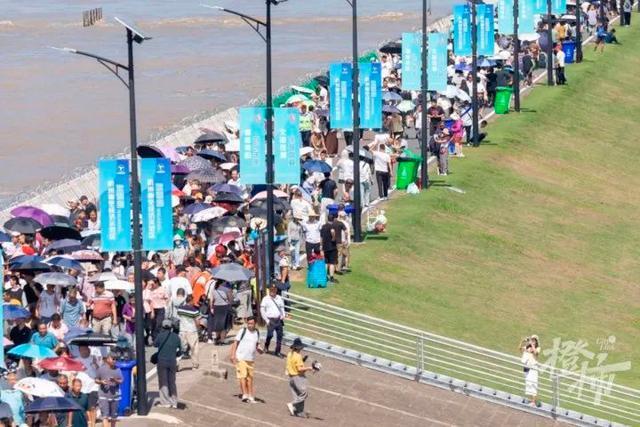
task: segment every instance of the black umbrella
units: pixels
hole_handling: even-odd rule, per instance
[[[156,147],[148,145],[139,145],[136,149],[138,155],[142,158],[163,158],[165,157],[161,150]]]
[[[249,213],[253,219],[256,217],[267,219],[267,210],[266,206],[254,206],[249,208]],[[282,223],[282,217],[278,214],[274,204],[274,220],[276,225]]]
[[[290,209],[290,205],[288,201],[284,199],[280,198],[276,198],[274,201],[274,212],[279,215],[282,215]],[[266,213],[267,204],[267,200],[263,199],[264,200],[258,200],[251,203],[251,207],[264,208]]]
[[[327,87],[329,86],[329,77],[326,75],[317,75],[319,76],[315,76],[313,79],[321,85]]]
[[[359,152],[359,158],[369,163],[373,163],[374,161],[373,154],[369,151],[364,149],[360,149]],[[353,150],[353,146],[349,146],[348,145],[347,150],[349,152],[349,156],[353,159],[354,155]]]
[[[226,162],[227,160],[223,153],[213,150],[212,150],[205,149],[200,151],[196,152],[196,155],[204,158],[208,160],[214,160],[222,162]]]
[[[237,203],[243,203],[243,199],[240,195],[236,193],[224,192],[218,192],[215,197],[214,202]]]
[[[189,173],[186,177],[187,180],[198,180],[201,182],[210,183],[212,184],[227,181],[222,171],[212,168],[214,167],[209,166],[208,168],[195,170]]]
[[[100,233],[96,233],[88,236],[83,239],[81,243],[82,248],[91,249],[99,249],[101,244],[101,235]]]
[[[189,171],[193,171],[201,169],[211,168],[212,166],[210,162],[202,157],[198,156],[192,156],[186,158],[179,162],[179,165],[183,166],[189,169]]]
[[[10,219],[4,223],[5,230],[16,232],[24,234],[35,234],[37,230],[41,229],[42,225],[34,219],[30,218],[19,217],[15,217]]]
[[[40,230],[40,234],[44,237],[50,240],[72,239],[77,240],[82,240],[82,236],[78,230],[68,227],[57,225],[45,227]]]
[[[247,281],[251,279],[254,274],[252,270],[247,269],[240,265],[236,263],[225,263],[211,270],[212,276],[213,278],[230,282],[238,282]]]
[[[390,54],[401,54],[402,52],[402,45],[400,42],[396,41],[391,41],[382,46],[379,50],[383,53]]]
[[[193,143],[197,145],[199,144],[201,145],[213,143],[224,143],[228,141],[225,135],[219,132],[215,131],[208,131],[198,137]]]
[[[69,218],[64,216],[58,215],[51,215],[52,220],[53,218],[54,225],[58,225],[71,227],[71,222]]]
[[[109,335],[94,333],[92,332],[87,334],[81,335],[71,339],[66,343],[69,345],[75,345],[82,346],[80,345],[93,346],[103,346],[116,343],[116,340]]]
[[[29,414],[33,413],[50,412],[82,411],[84,409],[71,398],[63,397],[43,397],[34,400],[33,402],[26,407],[25,412]]]

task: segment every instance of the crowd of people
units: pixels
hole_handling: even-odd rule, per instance
[[[239,376],[243,402],[256,401],[251,379],[255,352],[268,352],[274,334],[277,340],[272,354],[281,357],[283,327],[287,314],[281,294],[290,290],[293,277],[307,265],[322,261],[327,282],[339,284],[339,276],[350,272],[354,163],[358,161],[363,208],[370,208],[376,194],[382,200],[389,198],[398,159],[406,155],[411,137],[420,138],[422,108],[427,108],[430,153],[438,158],[438,173],[444,177],[451,172],[449,157],[464,158],[463,146],[472,142],[472,77],[469,58],[457,57],[450,51],[447,90],[422,101],[420,92],[402,91],[402,59],[399,53],[379,52],[386,103],[382,129],[375,130],[363,140],[363,152],[355,155],[348,149],[353,134],[344,130],[342,140],[328,120],[329,91],[321,78],[312,94],[289,105],[300,108],[301,172],[299,185],[281,185],[276,187],[276,266],[267,295],[258,303],[259,290],[253,273],[257,264],[256,249],[266,230],[265,186],[244,186],[240,173],[237,124],[228,122],[222,132],[207,130],[191,146],[157,148],[172,161],[173,249],[144,253],[142,265],[144,343],[158,368],[160,406],[178,408],[176,378],[178,354],[199,369],[199,346],[233,344],[232,355]],[[100,207],[94,198],[83,196],[66,204],[17,208],[0,236],[4,261],[4,324],[6,371],[0,400],[9,406],[14,425],[73,426],[94,425],[99,417],[105,426],[116,423],[122,378],[116,362],[134,359],[136,318],[132,253],[100,253]],[[513,61],[520,61],[524,85],[531,85],[534,69],[544,67],[544,51],[538,42],[525,42],[520,58],[512,58],[513,39],[497,35],[498,55],[481,59],[477,82],[479,107],[490,108],[496,102],[496,88],[513,85]],[[292,415],[303,412],[305,382],[297,377],[307,369],[296,354],[288,355],[287,366],[296,399],[289,406]],[[615,9],[583,2],[585,23],[597,35],[596,50],[601,42],[601,28],[613,35],[607,24]],[[57,395],[73,402],[72,411],[25,413],[27,401]],[[17,386],[34,378],[54,384],[53,394],[41,395],[31,389]],[[574,27],[561,20],[554,28],[554,44],[573,37]],[[523,365],[533,366],[540,345],[529,342],[523,348]],[[564,54],[561,47],[555,47],[557,84],[564,84]],[[264,347],[260,347],[254,318],[258,315],[268,323]],[[377,216],[371,230],[383,232],[387,219]],[[61,369],[49,369],[44,361],[54,358],[64,362]],[[226,336],[236,323],[245,325],[233,340]],[[527,394],[535,400],[532,374],[527,374]],[[622,3],[622,14],[630,10],[627,0]]]

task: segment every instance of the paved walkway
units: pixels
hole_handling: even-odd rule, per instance
[[[368,369],[311,354],[308,358],[321,360],[323,372],[309,375],[310,393],[307,409],[312,417],[306,420],[289,416],[285,405],[291,398],[284,372],[284,361],[269,355],[261,355],[257,360],[256,385],[258,404],[244,404],[238,398],[238,387],[232,367],[228,362],[228,346],[220,347],[205,344],[200,358],[201,366],[200,370],[190,370],[190,361],[182,361],[183,370],[178,375],[179,400],[188,406],[180,411],[154,407],[148,417],[131,417],[118,424],[124,427],[155,427],[181,424],[188,427],[231,426],[344,426],[510,426],[547,426],[562,425],[549,419],[510,409],[500,405],[381,373]],[[229,379],[225,381],[204,374],[216,348],[221,353],[221,367],[228,369]],[[148,384],[150,398],[157,396],[157,378]]]

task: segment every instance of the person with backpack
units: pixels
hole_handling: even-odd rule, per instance
[[[236,375],[239,382],[241,393],[241,401],[247,403],[256,403],[255,397],[254,378],[254,366],[256,353],[261,354],[265,351],[260,345],[260,336],[259,332],[256,328],[256,321],[254,317],[249,317],[246,321],[246,326],[238,332],[232,344],[230,351],[230,358],[236,369]]]

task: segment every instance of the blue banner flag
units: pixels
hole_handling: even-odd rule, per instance
[[[498,30],[500,34],[514,34],[514,0],[498,0]]]
[[[128,251],[132,250],[131,232],[130,172],[128,160],[100,160],[98,164],[99,184],[99,191],[101,235],[101,252],[118,251]]]
[[[422,36],[421,33],[402,33],[402,90],[421,90],[421,71],[422,67],[421,50],[421,40]]]
[[[536,14],[542,15],[542,14],[546,15],[548,10],[547,5],[547,0],[533,0],[534,4],[533,5],[533,13]],[[521,2],[527,0],[520,0]]]
[[[427,86],[429,91],[444,91],[447,86],[447,70],[448,52],[447,48],[448,40],[447,34],[443,33],[429,33],[428,36],[428,84]]]
[[[172,188],[170,160],[165,158],[145,158],[140,160],[141,207],[143,236],[142,243],[143,249],[148,251],[169,250],[173,248],[173,221],[171,201],[171,194]]]
[[[519,0],[519,13],[518,20],[519,34],[534,33],[535,31],[535,21],[534,17],[535,13],[534,8],[536,0]]]
[[[240,162],[240,183],[250,185],[262,185],[266,184],[266,111],[265,107],[247,107],[239,109]]]
[[[382,128],[382,88],[381,65],[379,62],[363,62],[359,64],[359,99],[360,128],[365,129],[378,129]]]
[[[566,0],[552,0],[552,14],[557,15],[563,15],[567,13],[567,4]]]
[[[471,27],[472,27],[470,6],[466,5],[455,5],[453,9],[454,11],[454,46],[453,48],[455,55],[462,56],[468,56],[472,54],[472,38]]]
[[[300,184],[300,155],[301,137],[299,128],[300,114],[298,108],[274,108],[274,141],[275,183],[280,184]]]
[[[477,4],[477,54],[480,56],[492,56],[494,53],[494,10],[493,5],[485,4]]]
[[[353,72],[351,63],[335,63],[330,65],[330,125],[332,129],[353,129],[353,124],[352,87]]]
[[[4,281],[4,257],[2,248],[0,245],[0,296],[2,296],[2,301],[4,301],[3,295],[5,282]],[[6,367],[4,359],[4,351],[0,353],[0,367]],[[4,321],[3,314],[4,316],[4,311],[3,307],[0,307],[0,325],[4,325]]]

